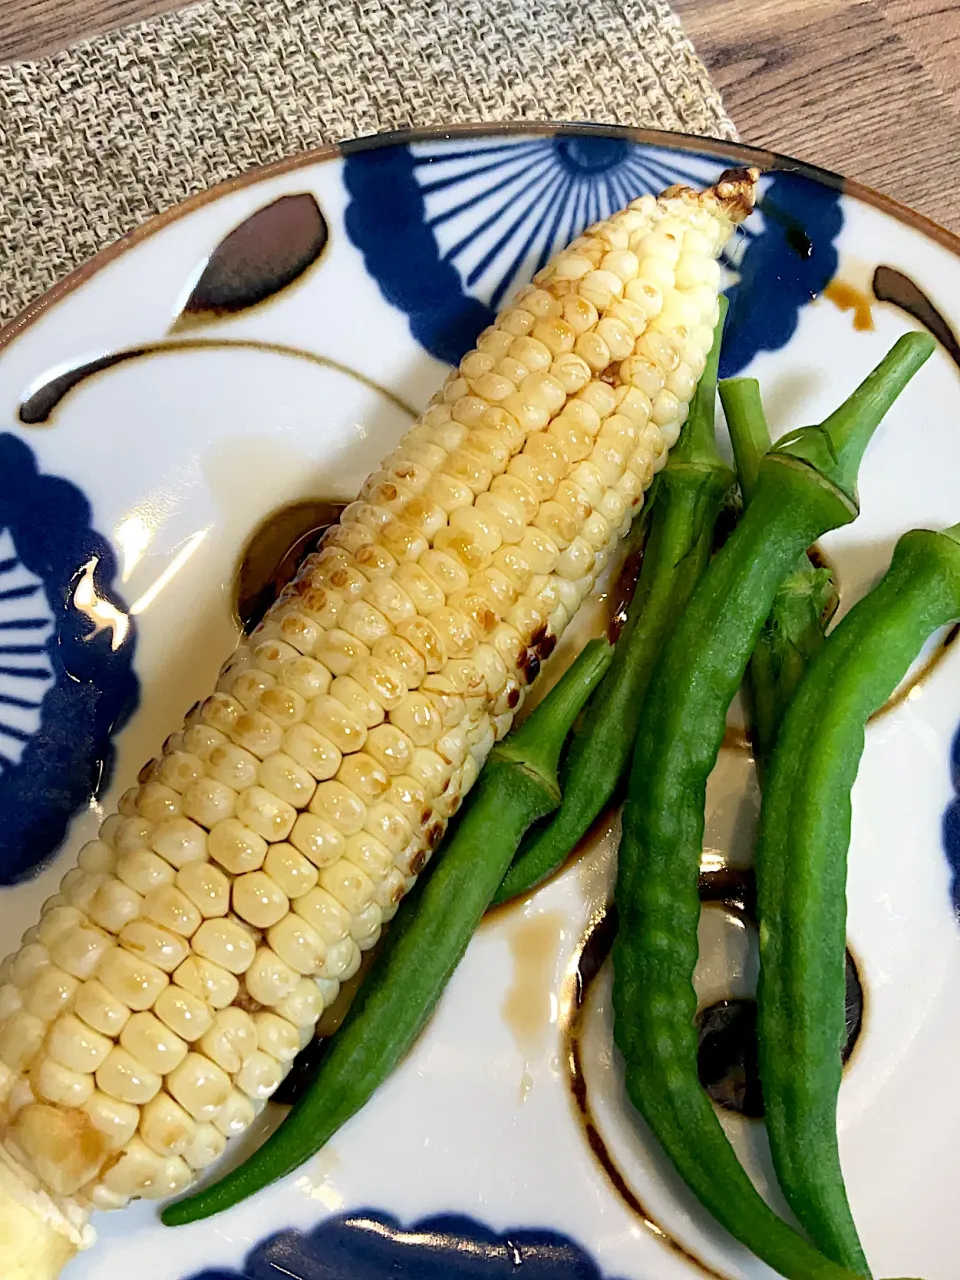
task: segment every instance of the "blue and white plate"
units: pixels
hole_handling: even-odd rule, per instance
[[[12,949],[103,814],[212,681],[234,642],[237,559],[267,519],[294,504],[349,498],[498,307],[562,242],[633,197],[679,181],[708,183],[733,161],[763,168],[760,207],[724,260],[731,306],[722,372],[760,376],[776,433],[822,418],[906,329],[926,325],[941,347],[884,424],[863,466],[861,519],[824,540],[848,604],[876,578],[903,529],[960,520],[960,241],[878,196],[808,166],[729,144],[607,127],[519,126],[384,136],[296,158],[213,190],[150,223],[82,268],[0,333],[0,883],[0,952]],[[319,1157],[242,1208],[190,1229],[164,1230],[147,1203],[99,1220],[100,1244],[69,1266],[68,1280],[127,1280],[134,1264],[145,1280],[496,1279],[521,1271],[530,1280],[688,1280],[699,1275],[754,1280],[771,1274],[715,1229],[678,1183],[625,1103],[610,1034],[606,969],[582,993],[577,967],[596,958],[615,845],[615,814],[580,859],[527,903],[492,918],[479,933],[428,1031],[393,1079]],[[938,642],[906,696],[871,728],[855,795],[849,926],[859,1036],[841,1093],[841,1149],[855,1212],[877,1274],[955,1280],[954,1195],[960,1180],[960,930],[955,879],[960,863],[960,650]],[[735,1008],[748,1023],[754,964],[751,923],[731,898],[705,907],[698,986],[704,1006]],[[748,757],[729,750],[711,784],[705,868],[745,861],[757,801]],[[760,1125],[729,1110],[729,1132],[762,1184],[769,1181]]]

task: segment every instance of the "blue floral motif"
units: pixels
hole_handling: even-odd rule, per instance
[[[677,181],[699,186],[714,181],[729,162],[715,155],[640,144],[616,129],[568,130],[546,135],[483,135],[455,139],[405,142],[346,152],[343,176],[350,199],[346,214],[346,228],[386,300],[406,314],[415,339],[436,358],[455,365],[517,285],[540,269],[555,250],[589,225],[643,193],[654,193]],[[837,269],[835,240],[843,221],[839,189],[796,172],[776,171],[763,179],[760,211],[736,237],[725,258],[734,274],[722,372],[727,377],[742,370],[758,351],[780,349],[794,333],[801,308],[821,291]]]
[[[297,1280],[431,1280],[507,1280],[522,1271],[523,1280],[603,1280],[601,1271],[580,1246],[564,1235],[544,1230],[519,1229],[498,1234],[472,1218],[450,1215],[424,1219],[404,1229],[395,1219],[381,1213],[362,1211],[325,1220],[308,1233],[286,1230],[261,1242],[249,1254],[241,1270],[215,1268],[203,1271],[191,1280],[274,1280],[281,1276]]]
[[[71,816],[108,783],[113,760],[111,739],[137,705],[139,687],[132,665],[135,643],[134,627],[112,590],[117,567],[110,545],[90,527],[90,506],[83,494],[70,482],[40,473],[31,449],[11,433],[0,433],[0,814],[0,884],[10,884],[37,870],[60,844]]]
[[[958,729],[952,745],[950,762],[952,782],[956,794],[945,811],[942,823],[942,836],[945,853],[953,874],[951,885],[952,899],[955,911],[960,919],[960,727]]]

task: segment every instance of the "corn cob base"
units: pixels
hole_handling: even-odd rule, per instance
[[[641,200],[577,238],[502,313],[294,578],[254,633],[225,665],[216,691],[192,712],[103,825],[0,973],[0,1275],[35,1280],[56,1274],[70,1252],[89,1243],[89,1212],[181,1193],[253,1119],[419,874],[494,744],[507,732],[533,678],[604,567],[679,433],[714,335],[720,270],[716,259],[734,225],[751,209],[757,173],[737,171],[703,194],[680,188]]]

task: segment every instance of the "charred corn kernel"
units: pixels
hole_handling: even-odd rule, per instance
[[[237,801],[237,792],[230,787],[212,777],[207,776],[191,784],[184,791],[182,797],[183,813],[187,818],[208,829],[218,821],[233,816]]]
[[[218,964],[193,953],[179,967],[173,974],[173,982],[216,1009],[222,1008],[232,1004],[238,995],[239,983],[235,975]]]
[[[124,1048],[115,1045],[96,1072],[96,1082],[99,1090],[120,1102],[137,1105],[145,1104],[158,1093],[163,1082],[161,1076],[145,1067]]]
[[[146,1145],[158,1155],[166,1157],[175,1155],[186,1156],[196,1139],[198,1125],[179,1104],[165,1092],[161,1092],[142,1108],[139,1124],[140,1136]]]
[[[421,871],[495,741],[505,735],[533,677],[595,581],[677,436],[712,339],[719,275],[716,259],[735,221],[749,210],[753,179],[733,177],[700,197],[676,188],[661,200],[647,198],[583,232],[484,333],[419,421],[385,460],[221,673],[218,690],[195,708],[122,799],[0,973],[0,1043],[10,1149],[52,1193],[84,1197],[71,1213],[179,1190],[249,1123],[317,1022]],[[95,1156],[77,1137],[83,1124],[97,1137]]]
[[[132,1015],[120,1035],[120,1044],[143,1066],[161,1075],[165,1075],[182,1061],[187,1052],[187,1043],[151,1012],[140,1012]]]
[[[274,842],[287,839],[298,814],[294,807],[261,786],[254,786],[239,794],[237,801],[237,818],[250,830],[267,842]]]

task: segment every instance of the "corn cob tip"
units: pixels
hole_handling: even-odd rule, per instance
[[[755,166],[728,169],[721,174],[714,187],[701,192],[681,184],[674,185],[665,191],[662,198],[668,198],[687,195],[698,201],[704,201],[712,195],[726,216],[734,223],[742,222],[752,211],[755,205],[757,184],[761,170]]]

